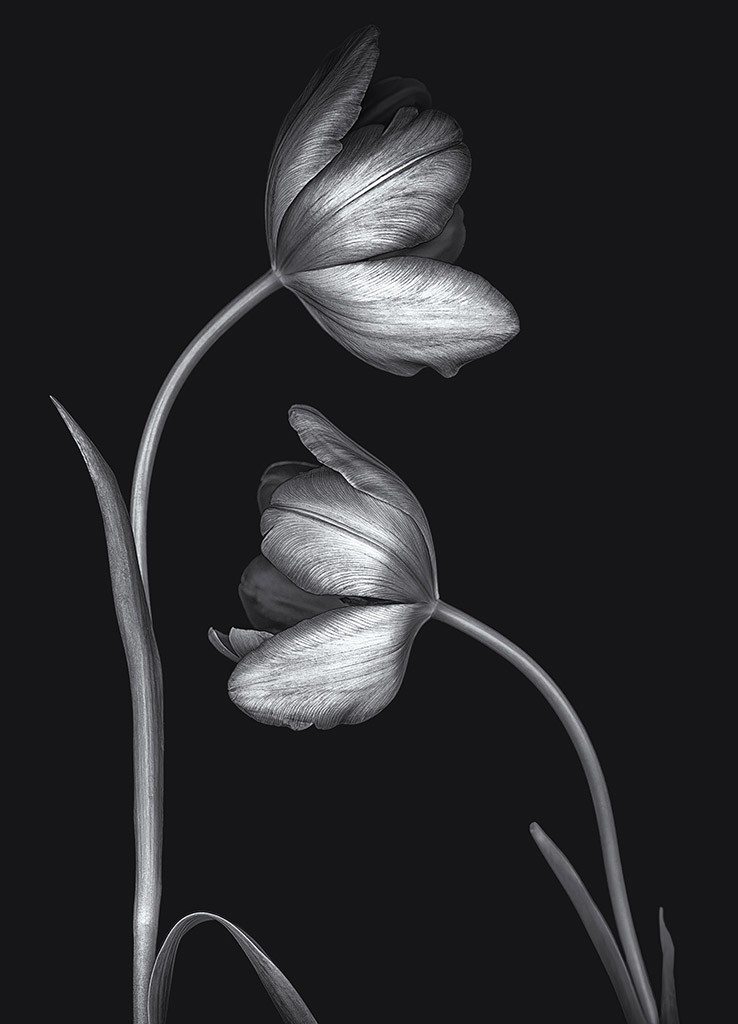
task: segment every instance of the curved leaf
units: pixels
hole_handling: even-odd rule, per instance
[[[317,1024],[315,1019],[293,986],[261,948],[247,933],[220,916],[206,912],[197,912],[182,918],[172,929],[163,944],[155,962],[151,978],[148,1001],[149,1024],[165,1024],[176,954],[181,940],[187,932],[200,923],[214,921],[220,924],[231,934],[250,961],[285,1024]]]
[[[535,821],[530,827],[533,839],[567,894],[584,925],[603,963],[615,990],[628,1024],[647,1024],[625,963],[610,929],[570,862]]]
[[[155,954],[161,883],[163,800],[163,697],[161,665],[126,505],[114,474],[93,443],[66,410],[52,396],[52,400],[80,450],[95,488],[103,520],[115,609],[129,673],[133,718],[134,787],[134,828],[136,848],[136,884],[134,902],[133,992],[135,1020],[142,1021],[145,1015],[147,986]]]

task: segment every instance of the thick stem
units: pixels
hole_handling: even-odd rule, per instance
[[[168,374],[155,400],[145,426],[139,446],[134,472],[130,512],[132,526],[144,588],[149,599],[146,534],[148,501],[154,461],[164,425],[177,395],[190,373],[213,344],[240,318],[263,299],[281,286],[279,278],[270,270],[240,294],[209,322],[184,350]]]
[[[632,979],[646,1018],[650,1024],[658,1024],[658,1013],[638,942],[628,901],[611,803],[603,773],[593,746],[578,716],[563,693],[543,669],[521,649],[492,628],[439,600],[434,617],[466,633],[495,651],[521,671],[546,699],[561,721],[575,748],[584,769],[594,805],[601,842],[606,876],[616,924]]]

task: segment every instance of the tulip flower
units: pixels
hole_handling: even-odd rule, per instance
[[[428,91],[416,80],[396,78],[381,81],[368,89],[378,56],[378,30],[373,25],[353,34],[323,62],[285,118],[274,145],[266,189],[266,230],[272,269],[283,285],[294,292],[325,330],[349,350],[371,364],[399,375],[410,375],[427,365],[450,377],[465,363],[497,349],[517,333],[519,323],[511,304],[483,278],[452,265],[463,244],[463,216],[457,203],[469,179],[471,161],[458,124],[448,114],[431,109]]]
[[[438,598],[433,545],[426,517],[413,493],[393,472],[350,439],[314,409],[297,405],[290,410],[290,422],[320,464],[279,463],[266,470],[259,492],[263,556],[250,564],[241,583],[241,596],[253,617],[269,620],[273,630],[232,630],[227,636],[212,629],[209,636],[217,649],[238,662],[228,686],[234,704],[260,722],[302,729],[314,724],[319,728],[363,722],[383,709],[398,692],[415,635],[432,614]]]
[[[179,390],[201,358],[226,331],[258,303],[282,287],[294,293],[328,334],[367,363],[398,375],[413,375],[426,366],[451,377],[465,364],[500,348],[518,332],[518,318],[511,304],[485,278],[454,265],[465,240],[464,215],[458,202],[470,175],[470,156],[455,119],[433,108],[427,88],[415,79],[394,77],[371,82],[378,56],[378,28],[369,26],[356,32],[325,58],[287,114],[275,139],[266,180],[265,217],[270,269],[234,299],[201,330],[176,361],[155,399],[141,440],[133,478],[131,518],[144,586],[148,595],[146,521],[153,464],[163,428]]]
[[[262,554],[248,565],[238,589],[255,630],[208,631],[212,645],[236,663],[228,683],[231,699],[243,712],[262,723],[302,729],[314,724],[319,728],[364,722],[386,708],[401,686],[414,637],[430,617],[459,629],[511,662],[541,693],[558,716],[576,750],[588,781],[599,829],[606,876],[623,954],[574,871],[537,825],[533,826],[534,837],[570,894],[595,943],[632,1023],[658,1024],[658,1014],[633,925],[623,875],[613,813],[601,766],[584,726],[562,691],[534,660],[499,632],[440,600],[434,548],[428,522],[418,500],[398,476],[313,409],[297,405],[290,410],[290,422],[317,463],[275,462],[263,475],[257,496],[261,511]]]

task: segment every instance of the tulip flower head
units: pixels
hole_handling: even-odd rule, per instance
[[[370,26],[353,34],[325,59],[287,115],[278,133],[269,165],[265,207],[266,231],[272,269],[283,285],[294,292],[325,331],[364,361],[399,375],[411,375],[429,365],[445,376],[453,376],[465,363],[497,350],[518,332],[518,320],[512,305],[483,278],[453,265],[466,238],[459,200],[469,180],[471,161],[458,124],[447,114],[430,108],[430,94],[415,79],[391,78],[369,85],[378,59],[377,28]]]
[[[262,516],[262,554],[246,568],[239,592],[253,625],[269,628],[252,630],[232,629],[228,635],[211,629],[209,636],[216,649],[238,663],[229,680],[229,695],[239,708],[260,722],[298,729],[360,723],[374,716],[394,698],[402,681],[413,641],[421,625],[433,614],[438,598],[434,549],[426,516],[414,495],[399,477],[313,409],[297,405],[290,410],[290,422],[319,463],[276,463],[264,473],[258,495]]]

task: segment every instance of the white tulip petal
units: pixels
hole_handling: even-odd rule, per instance
[[[261,476],[257,493],[257,502],[259,511],[263,512],[270,502],[272,493],[279,485],[297,474],[317,468],[315,463],[311,463],[295,461],[284,461],[271,464]]]
[[[262,554],[300,588],[315,594],[328,594],[340,597],[358,597],[401,602],[432,602],[436,600],[435,579],[426,542],[414,520],[401,510],[352,487],[341,475],[326,467],[294,477],[274,491],[271,504],[262,515]]]
[[[303,272],[284,279],[285,285],[295,292],[323,329],[354,354],[375,367],[406,377],[429,365],[446,378],[455,375],[464,364],[495,351],[516,335],[520,326],[513,305],[482,277],[444,262],[409,256],[398,256]]]
[[[328,54],[284,119],[274,144],[268,173],[265,204],[266,231],[270,254],[273,260],[277,235],[284,214],[292,201],[309,181],[326,166],[341,149],[341,140],[358,118],[362,101],[378,58],[378,29],[372,25],[353,33],[340,47]]]
[[[462,133],[454,118],[438,110],[419,112],[411,107],[399,110],[387,128],[375,124],[349,133],[339,154],[306,185],[284,216],[277,241],[276,264],[283,274],[358,261],[427,242],[442,231],[467,184],[471,168],[471,157],[461,141]]]
[[[300,589],[262,555],[257,555],[244,570],[239,587],[239,596],[250,622],[256,629],[277,632],[329,609],[344,606],[338,597],[312,594]]]
[[[295,405],[289,410],[289,422],[298,434],[302,443],[321,463],[339,473],[355,488],[400,509],[412,518],[422,533],[427,545],[435,577],[435,554],[430,528],[421,504],[403,480],[388,467],[346,435],[317,410],[309,406]],[[434,596],[438,595],[434,583]]]
[[[264,642],[235,667],[229,681],[229,696],[239,708],[256,720],[268,724],[304,728],[310,725],[325,729],[341,724],[356,724],[371,718],[384,708],[396,694],[402,681],[413,640],[419,628],[429,618],[430,610],[426,605],[369,605],[334,610],[304,621]]]

